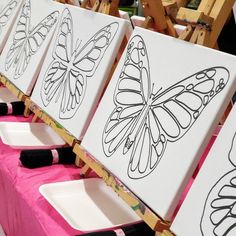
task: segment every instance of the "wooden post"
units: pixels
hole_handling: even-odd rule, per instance
[[[168,4],[166,0],[143,0],[139,1],[141,2],[143,9],[144,15],[146,19],[146,22],[144,23],[144,27],[154,29],[159,32],[170,35],[171,36],[176,37],[177,35],[171,20],[167,13],[169,10],[169,14],[173,14],[174,15],[175,10],[173,9],[177,9],[177,5],[172,2],[172,0],[168,1],[169,2]],[[150,25],[150,18],[152,18],[152,22]]]

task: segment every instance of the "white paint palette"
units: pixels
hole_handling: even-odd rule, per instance
[[[54,36],[43,65],[38,79],[32,94],[31,99],[54,119],[78,139],[81,139],[97,106],[98,101],[103,90],[109,73],[114,61],[117,52],[129,25],[128,21],[107,15],[98,13],[72,6],[66,4],[66,8],[63,12],[57,29]]]
[[[39,191],[47,200],[72,227],[78,230],[85,231],[92,231],[111,228],[121,226],[119,225],[134,223],[140,221],[140,219],[132,209],[120,198],[117,195],[102,179],[94,178],[90,178],[88,179],[51,183],[40,186]]]
[[[38,74],[49,43],[54,32],[60,12],[64,6],[61,4],[46,0],[25,0],[16,20],[2,52],[0,60],[0,72],[4,75],[20,90],[27,95],[30,95]]]
[[[49,126],[43,123],[38,123],[16,122],[0,122],[0,136],[3,143],[10,146],[11,148],[18,149],[44,149],[60,147],[66,144],[64,140]]]
[[[236,72],[235,68],[236,58],[232,56],[210,49],[189,43],[167,36],[136,27],[109,84],[89,127],[82,141],[81,146],[100,162],[119,179],[148,206],[164,219],[170,219],[186,184],[195,168],[198,161],[234,91]]]

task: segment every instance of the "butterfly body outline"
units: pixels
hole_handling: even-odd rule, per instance
[[[155,169],[164,153],[168,141],[173,143],[179,139],[188,131],[210,100],[224,88],[229,78],[229,71],[223,67],[214,67],[203,70],[184,79],[164,90],[163,92],[161,87],[157,92],[154,92],[155,87],[154,82],[151,87],[149,61],[146,46],[141,36],[135,35],[130,41],[127,47],[126,57],[114,94],[113,101],[116,106],[109,117],[104,128],[102,139],[102,145],[105,156],[110,157],[123,144],[123,155],[127,155],[130,151],[130,159],[127,170],[128,176],[133,179],[138,179],[146,177]]]
[[[31,26],[31,4],[30,0],[26,0],[23,6],[17,23],[16,30],[13,37],[13,41],[7,54],[5,61],[5,70],[14,69],[14,79],[18,79],[23,75],[27,68],[32,56],[36,54],[40,47],[42,45],[48,34],[57,21],[59,15],[59,11],[55,11],[46,16],[41,22],[34,27]]]
[[[120,25],[116,22],[111,23],[98,31],[80,48],[81,41],[77,40],[75,48],[73,51],[73,20],[70,11],[66,8],[63,12],[62,20],[58,31],[56,43],[53,52],[53,60],[49,66],[45,74],[41,89],[41,98],[45,107],[48,106],[55,98],[55,103],[60,102],[59,119],[70,119],[75,115],[83,100],[86,90],[88,77],[92,77],[104,55],[107,49],[111,43]]]

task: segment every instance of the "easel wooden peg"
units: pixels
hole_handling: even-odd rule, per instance
[[[179,8],[177,4],[176,0],[162,0],[162,3],[167,15],[174,21],[174,19],[175,19]]]
[[[177,35],[173,25],[165,9],[161,0],[141,0],[142,8],[143,6],[144,15],[146,19],[143,25],[146,28],[152,29],[156,31],[176,37]]]
[[[64,4],[68,4],[76,6],[80,6],[79,2],[76,0],[56,0],[56,1]]]
[[[144,15],[146,18],[149,17],[153,18],[154,29],[160,32],[164,32],[167,27],[165,15],[165,11],[163,6],[161,0],[156,1],[152,0],[141,0],[142,7],[144,12]]]
[[[41,111],[38,109],[37,108],[34,112],[34,115],[32,119],[33,124],[35,122],[37,122],[38,118],[39,120],[42,115],[42,111]]]
[[[85,164],[83,161],[81,161],[83,160],[78,157],[76,157],[75,165],[80,168],[81,168],[86,165]]]
[[[90,3],[90,1],[88,0],[83,0],[81,4],[82,9],[83,8],[87,8],[87,7]],[[90,5],[90,7],[91,7],[91,6]]]
[[[119,3],[119,0],[101,0],[100,3],[100,5],[97,11],[98,12],[103,13],[105,14],[119,17],[118,7]]]
[[[90,174],[92,170],[87,164],[84,164],[82,168],[80,170],[80,176],[84,178],[88,177],[89,173]],[[81,165],[81,162],[78,164]]]
[[[80,170],[80,176],[84,178],[84,177],[86,178],[92,170],[94,161],[91,161],[87,156],[86,152],[81,148],[80,144],[76,143],[73,146],[73,151],[76,155],[76,159],[75,163],[77,167],[81,167],[82,164],[83,166]]]
[[[186,29],[183,31],[179,37],[179,39],[181,39],[186,41],[190,41],[190,39],[193,33],[193,29],[194,30],[192,26],[191,25],[187,25]]]
[[[100,6],[101,2],[101,0],[96,0],[94,4],[95,5],[93,5],[91,10],[95,12],[97,12]]]
[[[27,106],[25,101],[29,98],[27,96],[24,100],[25,110],[24,108],[24,113],[23,113],[25,117],[29,117],[29,116],[31,112],[31,111],[28,105]]]
[[[93,1],[85,0],[81,5],[81,7],[88,9],[90,9],[95,12],[98,12],[106,14],[115,16],[119,16],[118,8],[119,2],[119,0],[99,0]]]
[[[146,17],[145,18],[145,19],[141,26],[142,28],[146,28],[146,29],[150,28],[154,28],[153,27],[154,22],[152,17],[148,16]]]
[[[103,13],[108,15],[109,13],[110,15],[111,6],[111,2],[110,2],[107,0],[102,0],[99,7],[98,12]]]

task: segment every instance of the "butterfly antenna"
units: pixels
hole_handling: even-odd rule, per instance
[[[162,89],[162,86],[155,94],[154,92],[154,97],[158,96],[156,95],[159,94]],[[153,85],[153,91],[154,89],[154,83]]]
[[[152,87],[151,92],[153,95],[154,87],[154,83],[152,83]]]
[[[152,82],[151,95],[152,96],[156,96],[162,89],[161,87],[155,94],[154,89],[155,84],[153,83]]]

